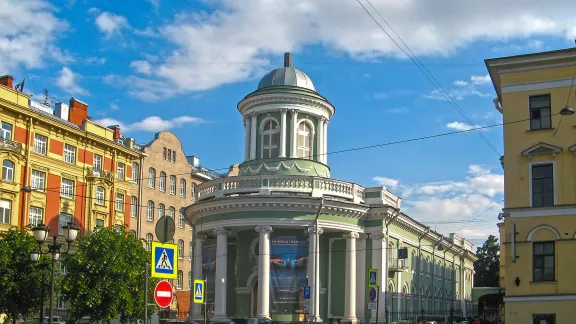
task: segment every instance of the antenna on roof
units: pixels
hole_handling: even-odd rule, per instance
[[[46,89],[44,89],[45,98],[44,101],[44,105],[49,105],[49,99],[48,90]]]
[[[23,81],[15,86],[15,90],[19,92],[23,92],[25,84],[26,78],[24,77]]]
[[[292,60],[291,53],[287,52],[284,55],[284,67],[291,67],[292,65]]]

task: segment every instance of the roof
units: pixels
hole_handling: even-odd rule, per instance
[[[312,81],[308,75],[302,71],[298,69],[290,67],[281,67],[273,70],[266,74],[261,80],[258,86],[258,89],[275,86],[291,86],[308,89],[314,91],[316,91],[315,87]]]

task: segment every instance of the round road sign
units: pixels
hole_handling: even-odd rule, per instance
[[[157,222],[155,229],[156,237],[160,242],[165,243],[169,241],[173,238],[175,231],[175,222],[173,217],[167,216],[162,216]]]
[[[154,298],[156,303],[159,307],[164,308],[168,307],[171,303],[173,298],[173,292],[171,284],[167,281],[161,280],[156,286],[154,292]]]
[[[377,292],[376,288],[371,288],[370,293],[370,301],[373,302],[377,301]]]

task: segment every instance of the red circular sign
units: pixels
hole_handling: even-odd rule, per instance
[[[171,284],[167,281],[162,280],[158,283],[155,288],[154,293],[154,298],[156,303],[159,307],[164,308],[168,307],[171,303],[173,298],[173,292]]]

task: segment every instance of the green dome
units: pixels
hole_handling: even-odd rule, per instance
[[[290,67],[281,67],[273,70],[266,74],[261,80],[258,86],[258,89],[275,86],[291,86],[308,89],[315,92],[315,87],[311,79],[302,71],[298,69]]]

